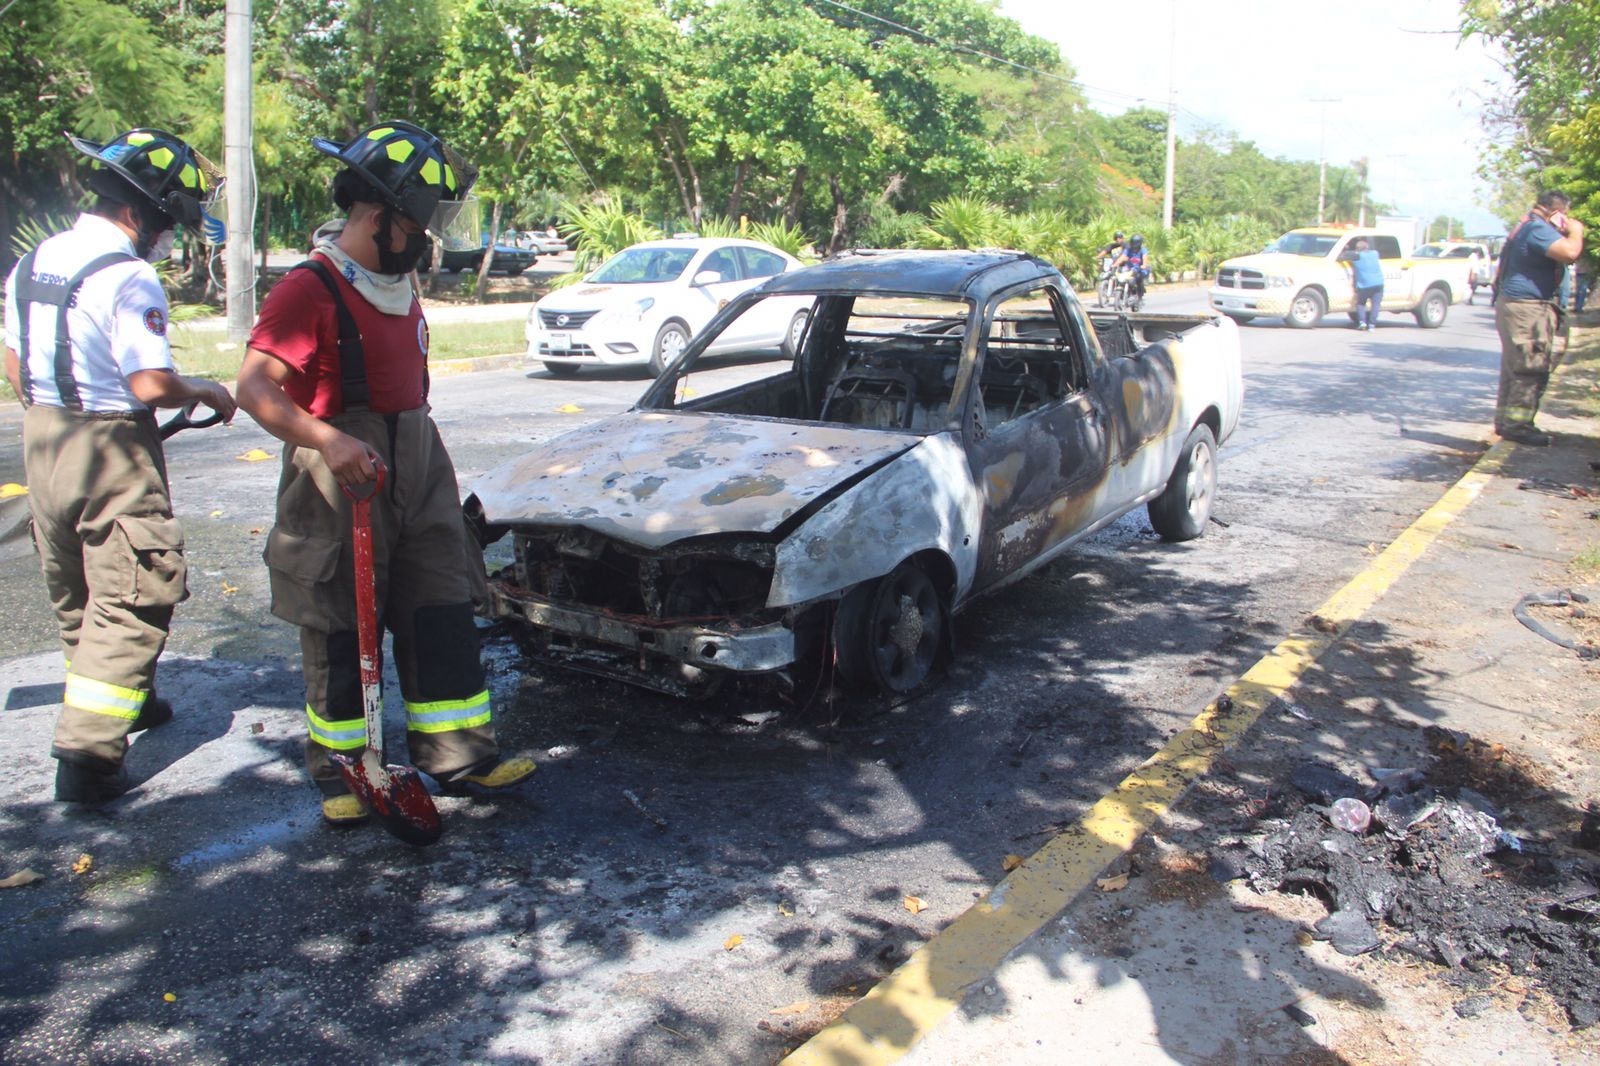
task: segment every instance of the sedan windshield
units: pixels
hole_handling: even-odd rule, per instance
[[[1324,258],[1338,241],[1337,236],[1295,232],[1291,232],[1282,236],[1275,243],[1275,250],[1281,253]]]
[[[660,247],[650,248],[634,247],[618,253],[601,266],[590,278],[591,282],[609,284],[657,283],[675,280],[684,272],[693,256],[693,249]]]

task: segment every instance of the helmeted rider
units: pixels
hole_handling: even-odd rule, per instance
[[[154,694],[157,662],[166,642],[174,606],[187,596],[183,532],[172,512],[164,454],[153,410],[201,403],[231,420],[235,400],[222,384],[178,375],[167,334],[168,302],[153,264],[168,258],[179,223],[217,241],[226,228],[206,211],[221,190],[221,174],[185,142],[164,130],[141,127],[99,144],[67,133],[69,143],[97,164],[86,183],[96,198],[71,229],[47,238],[18,262],[7,284],[5,371],[24,406],[23,446],[35,540],[57,621],[67,672],[51,752],[58,761],[55,790],[57,801],[96,804],[113,799],[127,788],[121,769],[130,734],[171,720],[172,706]]]
[[[264,552],[271,578],[273,613],[300,628],[308,723],[305,757],[328,824],[360,823],[369,815],[328,758],[330,752],[356,753],[366,745],[360,678],[350,507],[340,488],[374,481],[380,460],[389,470],[383,489],[371,498],[378,622],[390,632],[408,721],[407,740],[412,763],[449,787],[503,788],[521,782],[536,769],[530,758],[501,758],[472,614],[485,582],[481,546],[466,532],[454,467],[428,411],[427,325],[410,274],[467,197],[476,173],[431,133],[409,122],[389,120],[363,131],[344,144],[316,137],[314,147],[343,164],[332,185],[333,201],[347,216],[319,228],[312,257],[271,290],[262,308],[239,377],[240,402],[261,426],[285,442],[276,519]]]
[[[1110,243],[1097,250],[1097,256],[1102,262],[1103,267],[1108,269],[1110,264],[1115,262],[1122,254],[1125,248],[1125,239],[1123,231],[1116,230]]]
[[[1145,295],[1146,278],[1150,275],[1149,258],[1143,236],[1136,233],[1130,238],[1124,251],[1113,264],[1113,271],[1127,265],[1133,274],[1134,298],[1141,302]]]

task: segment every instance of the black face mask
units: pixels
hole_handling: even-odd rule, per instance
[[[375,236],[379,263],[379,273],[387,275],[403,275],[414,271],[431,245],[425,232],[407,233],[404,249],[398,253],[391,250],[393,215],[387,210],[382,213],[380,228]]]

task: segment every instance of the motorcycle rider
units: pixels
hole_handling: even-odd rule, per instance
[[[272,613],[300,628],[308,723],[305,757],[327,823],[344,826],[365,821],[369,812],[346,786],[329,753],[359,751],[366,743],[360,679],[350,505],[341,488],[375,481],[380,460],[389,476],[371,502],[379,624],[390,631],[408,723],[407,742],[413,764],[452,791],[469,784],[496,790],[518,784],[536,770],[531,758],[500,756],[472,611],[484,579],[481,550],[465,529],[455,471],[427,406],[427,327],[410,278],[430,241],[459,210],[476,174],[436,136],[407,121],[388,121],[372,126],[344,144],[316,137],[313,146],[343,164],[333,183],[333,199],[347,217],[319,228],[314,255],[274,288],[262,307],[239,377],[240,404],[268,431],[285,442],[276,521],[263,554],[271,575]]]
[[[35,540],[57,621],[67,671],[51,752],[57,764],[54,798],[67,803],[100,804],[115,798],[128,788],[122,768],[130,734],[171,720],[172,706],[154,694],[156,669],[176,604],[187,596],[183,532],[172,511],[164,453],[153,410],[201,403],[231,421],[235,400],[223,385],[177,374],[167,333],[168,302],[153,264],[168,257],[180,222],[219,242],[226,228],[205,212],[222,187],[221,174],[182,140],[162,130],[141,127],[99,144],[68,134],[69,143],[99,164],[86,182],[96,198],[71,229],[48,238],[20,260],[7,283],[5,375],[24,406],[23,446]]]
[[[1126,248],[1113,264],[1113,271],[1126,266],[1132,271],[1133,299],[1135,305],[1141,304],[1145,294],[1146,278],[1150,275],[1149,259],[1143,236],[1136,233],[1129,240]]]

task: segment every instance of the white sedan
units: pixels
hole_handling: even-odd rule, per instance
[[[559,376],[571,376],[584,366],[647,365],[656,376],[677,360],[688,343],[727,303],[771,277],[803,266],[798,260],[766,244],[737,238],[677,238],[640,243],[620,251],[578,284],[552,291],[533,307],[527,321],[528,357]],[[735,336],[722,335],[713,351],[721,347],[743,351],[770,349],[774,355],[792,356],[806,322],[809,300],[783,299],[763,302],[763,314],[742,316]]]

